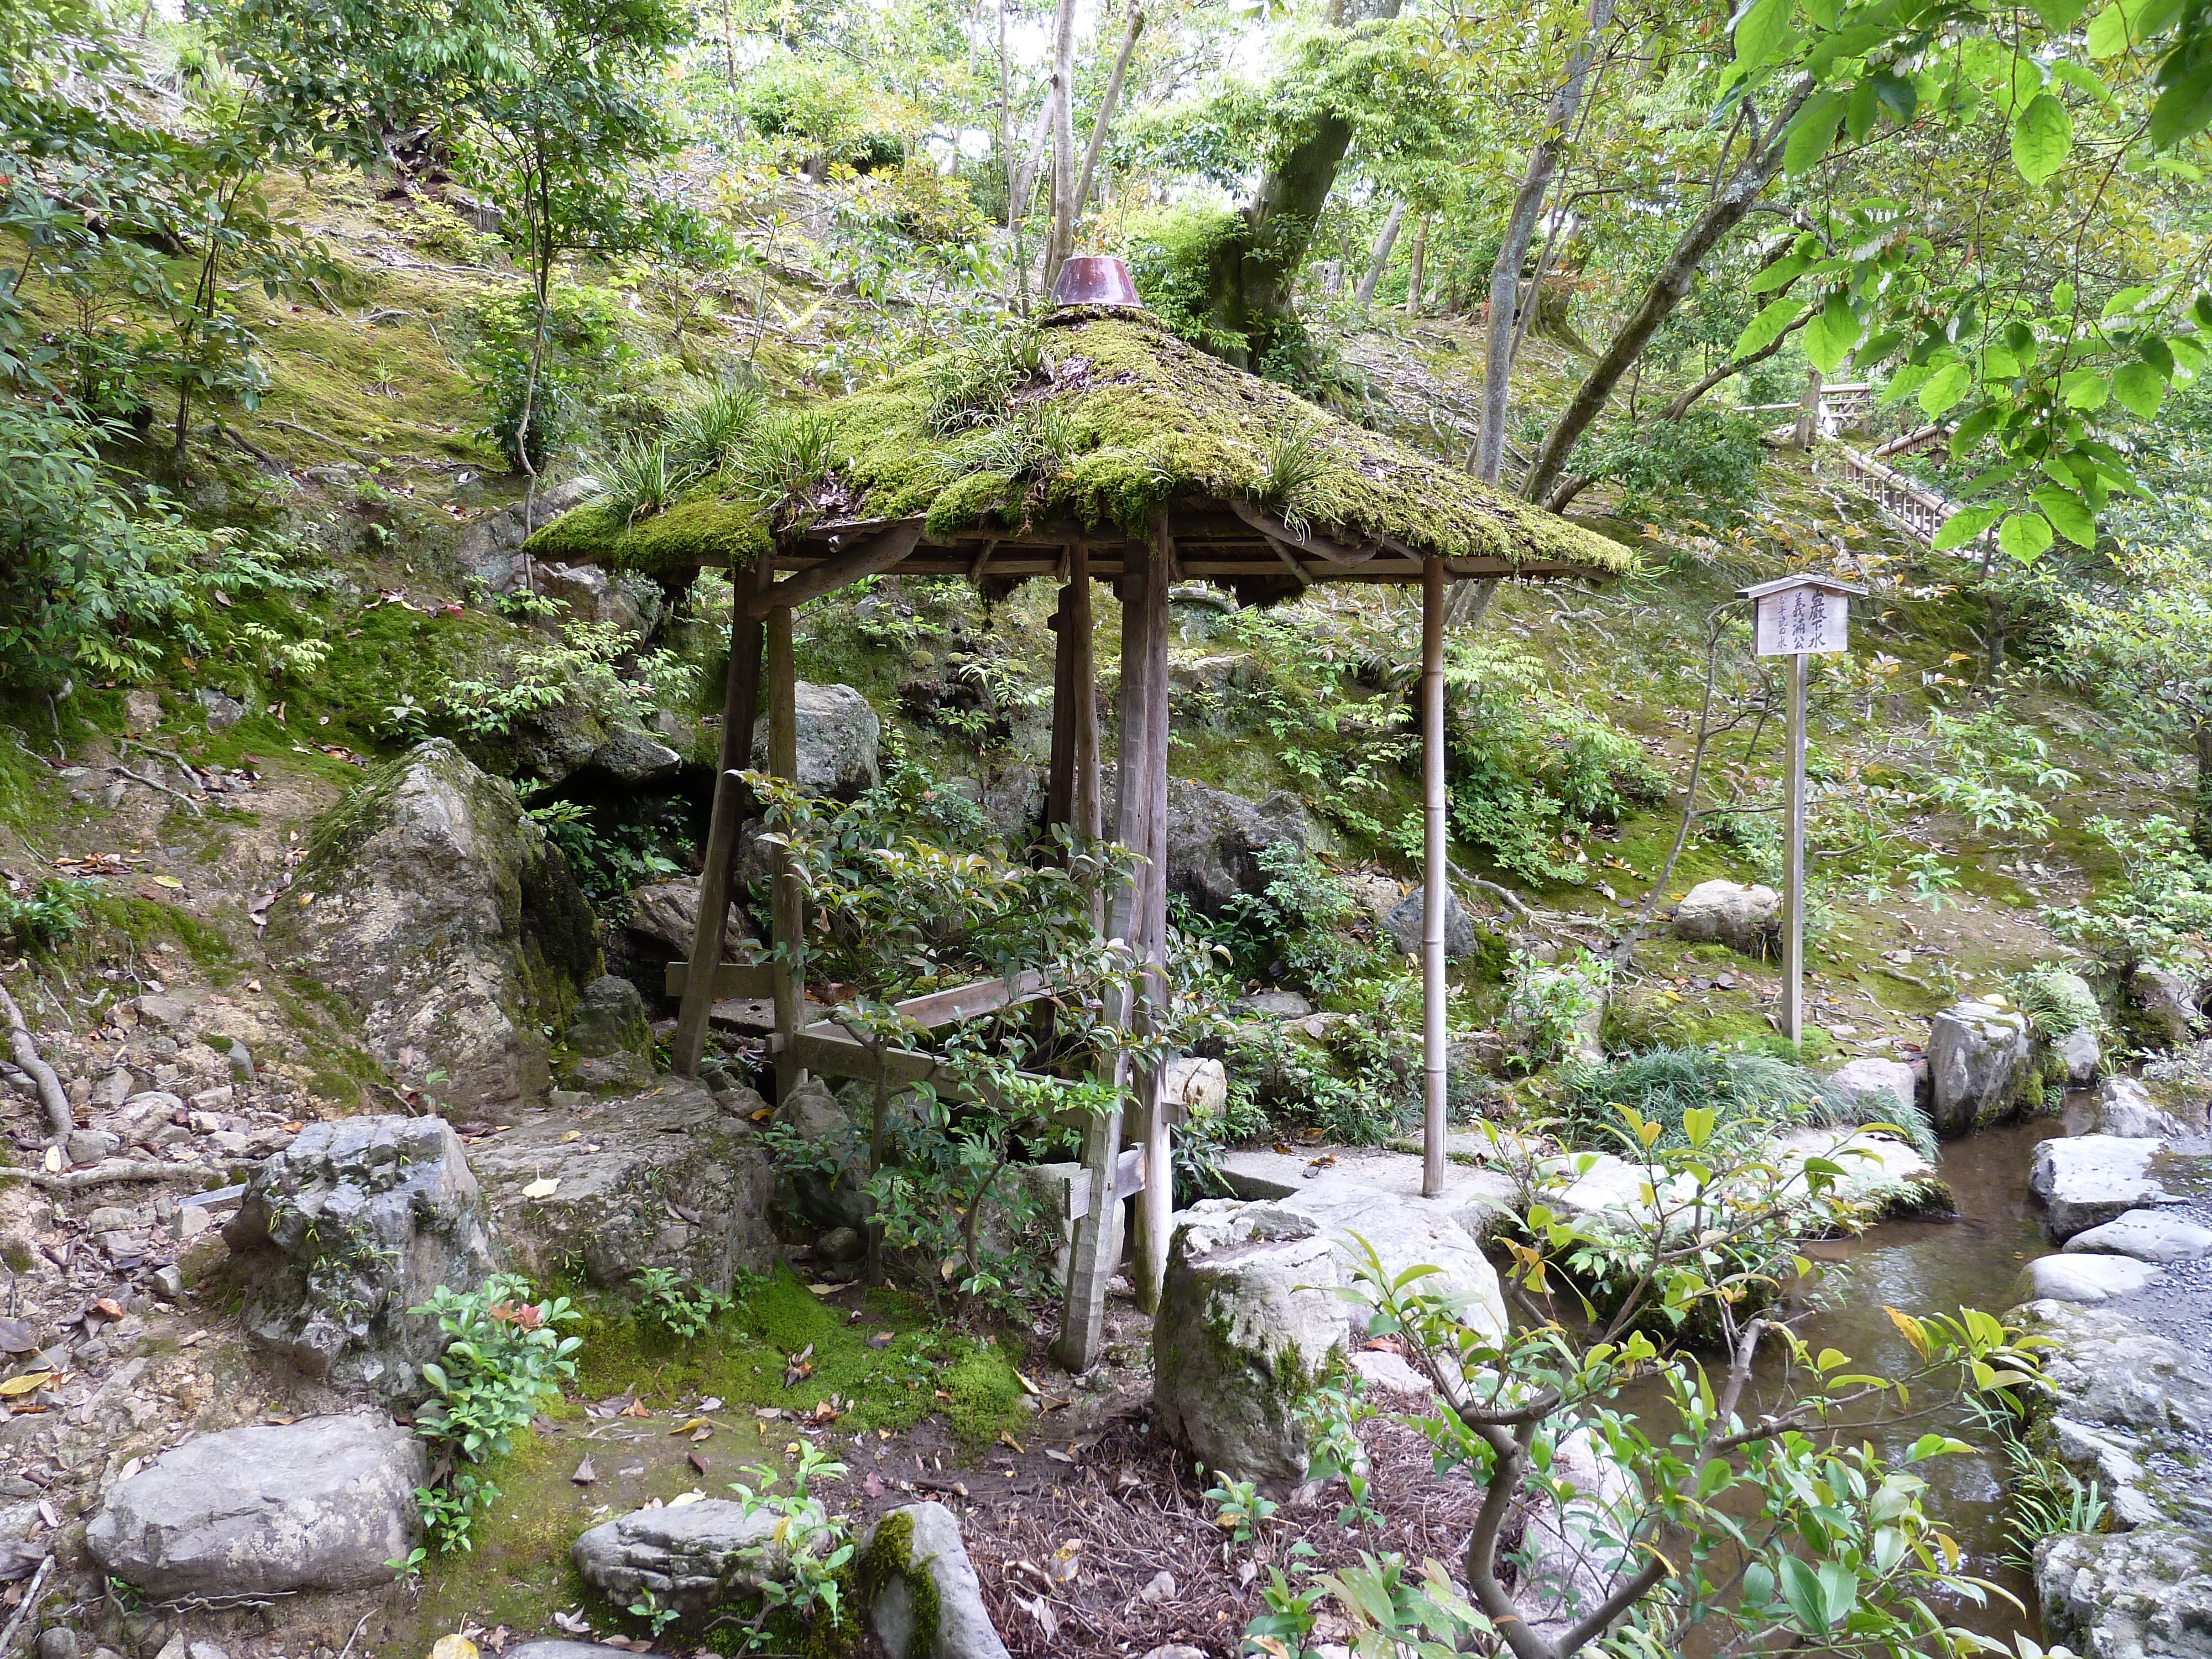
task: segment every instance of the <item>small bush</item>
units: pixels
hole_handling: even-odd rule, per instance
[[[19,895],[0,889],[0,936],[22,950],[43,950],[66,941],[86,927],[89,903],[104,888],[97,880],[81,883],[51,878]]]
[[[1762,454],[1756,424],[1743,416],[1694,407],[1677,421],[1657,420],[1638,426],[1621,418],[1586,443],[1579,465],[1593,477],[1613,480],[1620,486],[1622,512],[1633,512],[1652,499],[1695,495],[1710,508],[1731,514],[1741,509],[1756,489]]]
[[[2017,1007],[2028,1017],[2036,1032],[2048,1042],[2057,1042],[2081,1030],[2100,1030],[2103,1024],[2103,1014],[2094,994],[2076,974],[2057,963],[2039,963],[2018,977],[2011,985]]]
[[[1666,1127],[1664,1145],[1682,1146],[1683,1113],[1696,1107],[1716,1109],[1721,1124],[1747,1123],[1779,1127],[1808,1125],[1843,1127],[1875,1121],[1894,1125],[1925,1155],[1934,1156],[1933,1128],[1917,1107],[1907,1111],[1893,1100],[1852,1097],[1802,1066],[1766,1054],[1683,1048],[1656,1049],[1620,1060],[1578,1069],[1570,1080],[1566,1100],[1567,1121],[1573,1134],[1593,1140],[1619,1129],[1617,1107],[1625,1105]]]
[[[1524,1063],[1531,1070],[1573,1052],[1586,1017],[1602,1007],[1611,979],[1611,962],[1580,950],[1574,956],[1559,963],[1547,963],[1528,952],[1514,953],[1502,1030]]]
[[[1243,218],[1233,208],[1177,207],[1136,216],[1129,223],[1123,246],[1138,292],[1146,305],[1174,334],[1217,356],[1231,356],[1249,350],[1251,342],[1245,333],[1222,328],[1210,318],[1208,268],[1214,257],[1228,243],[1244,234]]]
[[[2212,936],[2212,865],[2195,850],[2187,828],[2168,815],[2158,814],[2131,823],[2104,816],[2090,820],[2084,828],[2090,836],[2108,844],[2121,860],[2124,873],[2121,887],[2097,894],[2088,904],[2047,911],[2047,921],[2056,936],[2124,970],[2142,963],[2191,970],[2202,967],[2207,957],[2208,936]]]
[[[1327,867],[1297,846],[1279,842],[1261,848],[1255,858],[1266,882],[1259,894],[1237,894],[1227,902],[1219,921],[1200,925],[1206,938],[1229,951],[1233,972],[1244,978],[1263,980],[1324,999],[1333,997],[1354,979],[1387,972],[1392,965],[1387,952],[1377,944],[1358,937],[1354,927],[1363,915],[1357,902]]]

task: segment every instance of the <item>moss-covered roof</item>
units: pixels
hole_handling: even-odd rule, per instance
[[[694,496],[632,525],[605,502],[577,508],[537,532],[528,550],[544,557],[653,568],[753,564],[775,540],[849,521],[926,519],[928,541],[1033,535],[1073,522],[1104,536],[1143,537],[1155,509],[1243,505],[1340,547],[1382,547],[1538,574],[1620,573],[1633,562],[1628,549],[1322,410],[1285,387],[1237,369],[1178,339],[1144,313],[1115,310],[1057,313],[1027,340],[921,362],[885,382],[809,410],[832,462],[825,472],[781,496],[727,471]]]

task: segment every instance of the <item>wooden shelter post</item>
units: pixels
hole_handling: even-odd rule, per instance
[[[1045,821],[1048,826],[1073,823],[1074,695],[1073,689],[1073,626],[1071,617],[1075,583],[1073,579],[1062,585],[1050,625],[1055,635],[1051,743]]]
[[[1139,669],[1147,684],[1142,788],[1144,840],[1133,843],[1146,856],[1134,943],[1146,968],[1142,994],[1152,1008],[1164,1011],[1166,995],[1167,768],[1170,703],[1168,675],[1169,592],[1175,561],[1173,536],[1165,514],[1156,514],[1139,592],[1130,593],[1127,602],[1141,607],[1144,647]],[[1139,1195],[1134,1284],[1138,1305],[1146,1312],[1158,1310],[1171,1236],[1173,1206],[1171,1129],[1162,1098],[1162,1066],[1143,1067],[1133,1080],[1142,1127],[1144,1185]],[[1141,1002],[1137,1012],[1139,1030],[1150,1029],[1156,1016]]]
[[[1092,1120],[1085,1133],[1084,1159],[1089,1186],[1089,1201],[1076,1230],[1057,1358],[1071,1372],[1081,1375],[1097,1364],[1106,1286],[1119,1263],[1121,1205],[1115,1196],[1124,1114],[1118,1104]],[[1153,726],[1149,704],[1155,695],[1165,697],[1164,675],[1157,690],[1143,667],[1151,654],[1152,607],[1142,597],[1149,573],[1147,558],[1125,558],[1121,653],[1120,726],[1114,839],[1140,852],[1146,847],[1146,785],[1153,770],[1146,752]],[[1106,933],[1136,948],[1146,884],[1141,868],[1111,895]],[[1117,1026],[1127,1028],[1135,1012],[1133,995],[1120,994],[1110,1013]],[[1131,1083],[1128,1063],[1117,1059],[1112,1080],[1118,1091]],[[1159,629],[1159,654],[1164,662],[1164,626]]]
[[[786,850],[776,848],[772,861],[771,915],[773,942],[772,981],[776,1042],[775,1050],[776,1089],[779,1101],[787,1097],[802,1076],[796,1039],[802,1022],[804,981],[799,954],[804,946],[802,892]],[[769,708],[769,773],[789,780],[797,775],[797,742],[792,608],[782,605],[770,609],[766,622],[766,687]]]
[[[690,968],[672,1043],[672,1068],[680,1075],[696,1077],[714,995],[714,979],[725,950],[728,905],[738,849],[740,823],[747,793],[736,775],[750,766],[751,738],[757,713],[763,634],[761,621],[747,613],[750,600],[773,578],[772,562],[764,559],[750,568],[733,571],[731,642],[716,778],[713,792],[709,830],[700,881],[700,905],[690,957]]]
[[[1445,1183],[1447,1107],[1446,929],[1450,892],[1447,835],[1443,653],[1446,583],[1443,560],[1432,555],[1424,561],[1421,691],[1422,724],[1424,849],[1424,891],[1422,955],[1425,1105],[1423,1195],[1440,1197]]]

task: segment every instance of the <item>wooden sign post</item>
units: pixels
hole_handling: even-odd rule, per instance
[[[1865,594],[1865,587],[1808,574],[1785,577],[1739,590],[1739,597],[1751,600],[1754,605],[1756,654],[1790,658],[1789,723],[1790,787],[1783,941],[1784,961],[1784,1034],[1793,1045],[1803,1037],[1803,937],[1808,657],[1847,651],[1848,600]]]

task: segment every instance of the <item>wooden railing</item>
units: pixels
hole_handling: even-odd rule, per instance
[[[1883,515],[1923,544],[1929,544],[1944,520],[1955,510],[1954,503],[1931,487],[1851,447],[1838,442],[1831,446],[1832,460],[1815,461],[1820,471],[1832,471],[1867,495]]]

